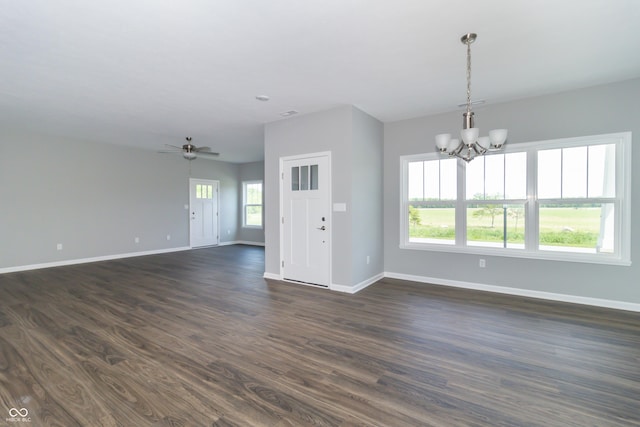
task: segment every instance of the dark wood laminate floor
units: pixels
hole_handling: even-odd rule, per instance
[[[389,280],[384,280],[354,295],[262,279],[265,252],[259,247],[231,246],[0,275],[0,425],[63,426],[427,426],[607,426],[640,425],[640,314],[630,313]],[[31,423],[12,422],[9,410],[27,408]]]

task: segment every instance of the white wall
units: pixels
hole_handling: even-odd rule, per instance
[[[352,183],[352,204],[351,217],[353,238],[352,243],[352,273],[351,284],[357,284],[364,282],[377,275],[382,274],[384,265],[383,214],[383,124],[374,118],[355,108],[352,112],[353,121],[352,144],[352,163],[351,167]],[[367,265],[367,256],[370,262]]]
[[[278,276],[280,271],[279,210],[279,159],[283,157],[311,153],[330,151],[332,166],[332,203],[346,203],[347,212],[332,212],[332,270],[331,285],[346,289],[350,289],[368,278],[382,273],[381,192],[379,187],[381,183],[382,127],[380,122],[351,106],[305,115],[267,124],[265,128],[265,192],[266,196],[265,241],[265,271],[267,275]],[[355,242],[362,230],[354,227],[354,222],[370,232],[362,241]],[[366,181],[366,191],[378,192],[378,196],[367,198],[366,193],[362,193],[362,181]],[[371,263],[367,266],[365,262],[366,255],[370,255]]]
[[[148,151],[116,145],[64,140],[56,137],[35,135],[24,132],[9,134],[0,130],[0,239],[0,271],[25,266],[149,251],[158,251],[189,246],[188,223],[189,217],[184,205],[189,203],[188,188],[189,177],[221,180],[221,229],[231,231],[220,235],[222,242],[237,240],[238,165],[201,159],[188,162],[178,155],[163,155]],[[57,243],[63,243],[63,251],[56,250]],[[134,243],[134,237],[139,237],[140,243]],[[169,233],[171,240],[165,239]]]
[[[434,152],[434,136],[439,133],[453,131],[461,127],[461,111],[385,124],[384,165],[385,272],[437,279],[443,282],[463,282],[540,292],[640,304],[640,267],[636,258],[640,250],[640,227],[637,221],[632,221],[631,238],[632,267],[497,257],[486,257],[487,268],[479,269],[476,255],[400,249],[399,209],[400,197],[400,155]],[[640,79],[528,99],[476,109],[476,125],[485,130],[501,127],[509,128],[509,144],[569,137],[631,131],[636,142],[640,137],[640,105],[637,98],[640,93]],[[632,217],[636,217],[640,209],[640,175],[635,169],[632,173]],[[640,150],[634,142],[632,165],[640,165]]]

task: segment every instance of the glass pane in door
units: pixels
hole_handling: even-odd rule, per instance
[[[292,191],[298,191],[299,189],[299,167],[295,166],[297,167],[292,167],[291,172],[291,179]]]
[[[308,190],[309,188],[308,184],[309,182],[309,166],[305,166],[300,167],[301,171],[301,181],[300,190]]]
[[[318,188],[318,165],[316,164],[310,166],[310,190],[317,190]]]

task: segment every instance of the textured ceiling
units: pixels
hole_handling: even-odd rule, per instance
[[[467,0],[215,0],[38,0],[20,1],[0,0],[0,125],[5,129],[19,129],[77,139],[137,146],[151,150],[163,149],[165,144],[181,145],[188,134],[196,145],[207,145],[222,153],[219,160],[245,162],[263,159],[263,123],[284,119],[279,113],[294,109],[302,114],[351,103],[384,122],[453,110],[465,100],[465,47],[458,40],[463,33],[478,32],[478,41],[472,45],[473,72],[472,85],[473,98],[491,103],[640,77],[640,40],[636,29],[640,19],[640,0],[488,0],[471,2]],[[254,96],[269,95],[269,102],[258,102]]]

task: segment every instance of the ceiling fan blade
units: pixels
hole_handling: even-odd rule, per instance
[[[197,156],[203,158],[214,159],[218,157],[219,155],[219,153],[215,152],[202,152],[198,151],[197,154]]]
[[[191,143],[192,138],[186,137],[187,144],[181,146],[177,146],[169,144],[165,144],[165,146],[171,148],[170,150],[161,150],[157,153],[178,154],[182,154],[186,159],[191,160],[200,157],[206,159],[216,159],[220,154],[216,152],[212,152],[210,147],[197,147]]]

